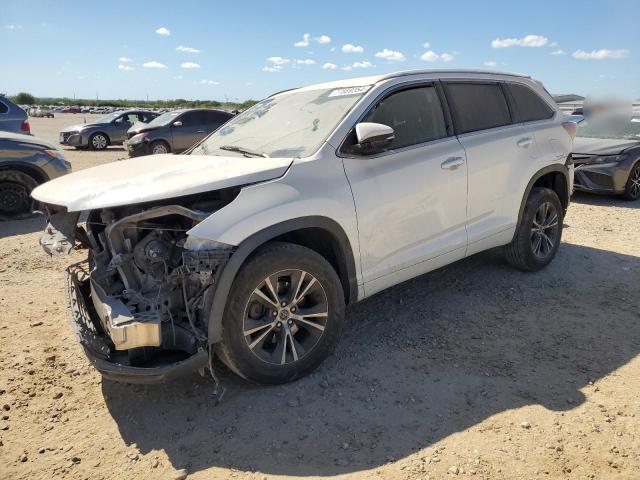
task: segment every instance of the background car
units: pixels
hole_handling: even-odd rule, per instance
[[[29,111],[29,115],[33,117],[40,118],[54,118],[54,114],[53,112],[50,108],[40,106],[42,107],[32,107]]]
[[[184,151],[203,139],[234,116],[231,113],[219,110],[205,109],[185,109],[183,110],[176,110],[160,115],[148,124],[135,126],[127,132],[128,139],[126,140],[125,145],[131,157],[150,154],[179,153]]]
[[[41,139],[31,136],[6,132],[0,132],[0,219],[11,219],[29,214],[34,208],[34,201],[30,196],[32,190],[40,184],[65,174],[71,172],[71,166],[56,147]]]
[[[640,200],[640,113],[630,117],[623,117],[587,118],[578,124],[576,136],[574,143],[572,156],[575,167],[574,189],[593,193],[621,195],[628,200]]]
[[[59,140],[61,144],[81,148],[89,147],[94,150],[104,150],[110,145],[120,145],[126,139],[127,131],[130,127],[139,122],[149,122],[158,116],[155,112],[139,110],[127,110],[112,113],[101,117],[91,123],[73,125],[64,129],[60,133]]]
[[[5,131],[26,134],[30,134],[30,129],[27,112],[4,96],[0,96],[0,131]]]

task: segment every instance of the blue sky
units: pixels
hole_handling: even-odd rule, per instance
[[[24,90],[39,96],[65,96],[81,98],[100,98],[161,99],[170,98],[238,100],[259,99],[278,90],[336,79],[411,69],[444,68],[487,68],[527,73],[540,80],[552,93],[613,94],[640,98],[640,0],[598,1],[478,1],[438,2],[407,0],[402,2],[352,1],[277,1],[196,2],[188,0],[119,2],[1,0],[0,7],[0,57],[2,61],[0,91],[11,95]]]

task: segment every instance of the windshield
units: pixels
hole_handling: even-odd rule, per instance
[[[167,112],[155,118],[146,125],[148,126],[161,126],[165,125],[169,123],[183,112]]]
[[[613,118],[600,118],[586,119],[579,124],[576,135],[578,137],[596,138],[617,139],[640,140],[640,117],[635,117],[631,118],[627,117]]]
[[[94,123],[109,123],[116,119],[117,118],[123,113],[121,112],[115,112],[110,114],[109,114],[98,118]]]
[[[246,156],[281,157],[305,157],[314,153],[326,139],[331,132],[370,87],[339,88],[314,90],[298,90],[284,93],[265,99],[231,120],[192,150],[191,155],[227,155],[229,151]]]

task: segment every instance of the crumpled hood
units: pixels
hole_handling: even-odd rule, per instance
[[[41,202],[66,207],[69,212],[126,205],[171,198],[274,179],[283,175],[292,163],[292,158],[256,158],[166,154],[164,155],[152,155],[119,161],[79,171],[45,183],[33,190],[32,197]]]
[[[628,148],[640,145],[640,141],[636,140],[615,139],[576,137],[573,143],[573,153],[579,154],[598,155],[615,155],[621,153]]]

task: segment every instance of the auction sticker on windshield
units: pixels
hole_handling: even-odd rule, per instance
[[[334,97],[351,95],[360,94],[366,92],[371,86],[358,86],[356,87],[341,88],[333,90],[329,95],[329,97]]]

